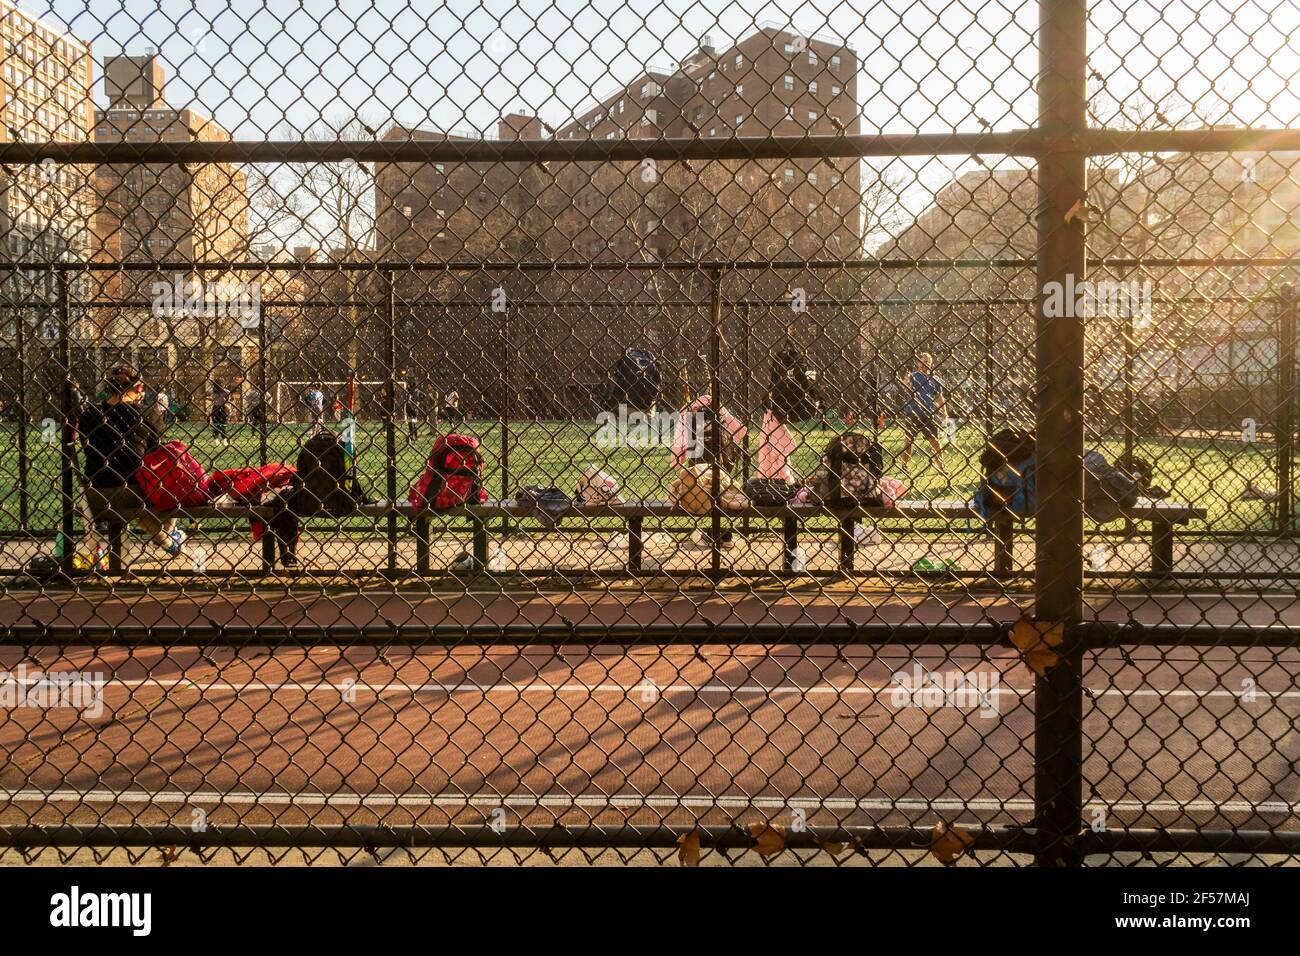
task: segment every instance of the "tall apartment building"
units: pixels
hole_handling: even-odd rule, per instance
[[[581,261],[616,264],[673,261],[851,258],[862,254],[861,164],[855,159],[637,163],[382,163],[376,170],[376,253],[381,257],[421,260]],[[763,27],[720,51],[708,40],[674,69],[648,69],[557,129],[519,112],[503,117],[495,134],[500,139],[709,138],[854,134],[859,130],[858,58],[841,42]],[[566,382],[597,377],[629,343],[649,344],[665,359],[671,374],[705,378],[698,359],[702,330],[697,313],[652,306],[655,300],[709,300],[702,275],[687,269],[664,275],[618,270],[512,273],[508,278],[512,297],[559,303],[614,296],[648,303],[612,323],[596,314],[535,308],[509,332],[522,358],[511,365],[514,392],[558,396]],[[849,293],[853,279],[829,271],[736,273],[728,296],[771,300],[772,309],[751,312],[751,327],[758,342],[772,344],[790,331],[789,287],[800,286],[809,297]],[[427,351],[440,379],[454,381],[462,369],[479,367],[501,352],[501,332],[490,315],[414,346]],[[428,280],[421,293],[473,304],[501,277],[449,275]],[[846,330],[825,327],[825,365],[839,364]],[[442,139],[449,134],[395,127],[385,134],[390,139]],[[765,391],[766,360],[752,354],[752,394]],[[496,406],[504,384],[482,388],[481,408]],[[466,380],[456,384],[465,401],[481,384]],[[416,328],[437,328],[440,316],[431,312]]]
[[[0,95],[3,105],[0,141],[86,140],[92,127],[93,66],[90,45],[29,14],[7,0],[0,0]],[[48,163],[24,167],[11,167],[0,173],[0,259],[40,261],[84,257],[96,247],[93,182],[85,168]],[[15,317],[21,311],[40,337],[53,336],[54,316],[50,306],[56,301],[56,276],[49,270],[26,270],[0,275],[0,302],[23,305],[21,309],[5,308],[0,323],[5,337],[16,336]]]
[[[246,172],[227,162],[194,164],[114,164],[100,168],[97,180],[105,255],[125,262],[248,259],[249,204]],[[179,314],[162,312],[148,303],[157,282],[175,290],[177,277],[173,272],[135,271],[107,275],[97,296],[123,302],[123,307],[99,311],[105,336],[118,341],[131,340],[166,353],[166,366],[177,370],[173,397],[192,406],[206,407],[209,378],[215,374],[230,380],[240,375],[252,340],[237,320],[225,317],[214,322],[195,309]],[[153,52],[143,56],[110,56],[104,61],[106,108],[95,112],[94,138],[98,142],[202,142],[230,140],[230,134],[219,123],[190,108],[175,107],[166,101],[164,67]],[[180,282],[198,281],[207,286],[251,281],[253,275],[227,272],[183,275]]]

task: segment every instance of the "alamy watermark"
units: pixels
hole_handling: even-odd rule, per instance
[[[152,314],[157,318],[236,319],[247,327],[255,327],[260,318],[261,300],[261,282],[228,281],[205,283],[177,275],[171,283],[161,281],[151,284]]]
[[[0,709],[48,709],[69,708],[82,711],[86,717],[99,717],[104,712],[103,689],[105,679],[103,673],[71,671],[49,672],[38,670],[28,670],[26,664],[19,664],[15,671],[0,671]]]
[[[893,688],[889,698],[892,706],[899,709],[910,708],[932,709],[947,708],[978,710],[979,717],[996,717],[999,713],[1000,674],[995,671],[929,671],[919,663],[914,663],[911,672],[899,671],[892,675]]]
[[[1044,314],[1048,317],[1092,318],[1104,316],[1150,318],[1152,306],[1152,285],[1151,281],[1078,280],[1071,274],[1066,274],[1064,282],[1049,282],[1044,285]]]
[[[684,417],[671,411],[645,412],[628,409],[627,405],[619,404],[617,412],[605,411],[595,416],[599,427],[594,440],[598,447],[662,448],[685,447],[687,459],[700,459],[704,453],[705,415],[699,411]]]

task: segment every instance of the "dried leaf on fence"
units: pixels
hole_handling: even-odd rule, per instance
[[[1011,634],[1012,643],[1019,649],[1023,660],[1040,677],[1059,664],[1060,656],[1055,650],[1063,643],[1064,625],[1059,622],[1034,621],[1026,618],[1022,618],[1015,622]]]
[[[941,821],[932,830],[930,850],[933,856],[946,866],[950,866],[973,846],[974,838],[972,834],[962,828],[951,826]]]
[[[678,855],[679,864],[683,866],[696,867],[700,864],[701,849],[699,829],[695,829],[688,833],[679,836],[677,842],[679,846]]]
[[[763,857],[773,856],[785,850],[785,828],[779,824],[751,823],[747,828],[755,843],[753,848]]]

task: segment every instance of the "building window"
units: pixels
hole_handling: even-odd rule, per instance
[[[794,181],[794,170],[791,168],[786,168],[783,172],[783,179],[786,184],[792,184]]]
[[[625,110],[625,101],[621,99],[618,102],[618,111],[621,115]]]
[[[808,119],[810,123],[815,123],[818,118],[818,113],[815,111],[808,111]]]
[[[743,84],[736,86],[735,91],[735,95],[739,96],[743,95]]]
[[[646,111],[646,112],[642,119],[642,125],[647,125],[658,122],[657,110],[651,109]]]
[[[841,58],[837,55],[833,55],[830,60],[830,65],[833,70],[838,70],[841,65]]]
[[[787,107],[785,117],[786,121],[793,121],[795,117],[794,116],[794,107]]]
[[[708,135],[712,137],[712,136],[716,136],[716,127],[709,129]]]
[[[744,56],[738,54],[735,58],[735,67],[739,69],[743,67],[744,61]]]
[[[818,85],[817,81],[811,81],[809,84],[809,92],[814,95],[818,93]]]
[[[818,64],[818,58],[816,53],[813,49],[809,48],[808,53],[808,61],[809,65],[814,65],[814,66]]]
[[[739,114],[736,118],[736,124],[735,124],[738,129],[743,125],[744,119],[744,114]]]
[[[644,98],[658,96],[662,91],[661,85],[654,81],[647,81],[641,88],[641,96]]]
[[[818,174],[814,171],[808,173],[808,182],[811,184],[816,185],[818,181]]]
[[[840,95],[841,91],[841,87],[837,85],[831,85],[831,95],[834,97]]]
[[[793,75],[786,75],[784,78],[784,89],[787,91],[794,91],[795,87]]]

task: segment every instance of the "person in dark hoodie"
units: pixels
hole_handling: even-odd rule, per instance
[[[144,499],[136,477],[144,456],[159,444],[164,426],[156,406],[145,402],[145,386],[137,371],[129,366],[118,366],[109,371],[105,381],[103,400],[85,407],[80,414],[78,425],[85,459],[86,494],[91,516],[96,522],[106,513],[128,511],[142,507]],[[177,518],[161,520],[150,514],[140,516],[139,522],[154,543],[173,558],[184,552],[184,533],[177,528]]]

